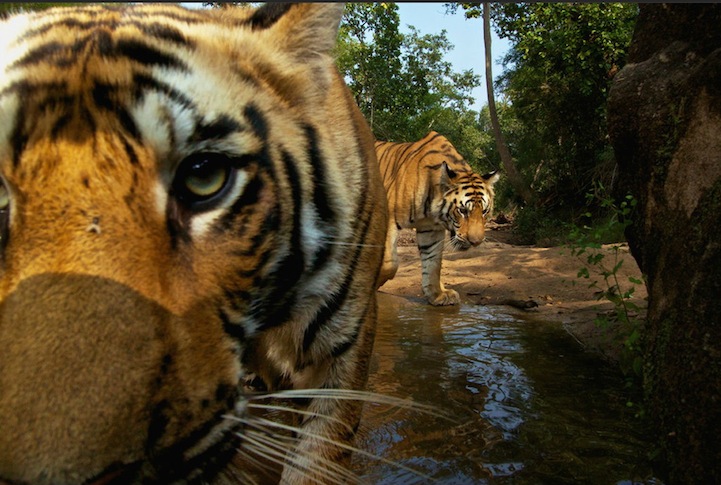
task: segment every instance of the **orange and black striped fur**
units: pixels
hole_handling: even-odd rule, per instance
[[[167,4],[77,6],[16,15],[0,23],[0,403],[0,483],[54,485],[87,484],[251,483],[280,477],[284,484],[351,481],[343,467],[359,419],[360,403],[352,399],[365,384],[376,319],[375,295],[387,224],[387,210],[371,134],[330,58],[343,4],[268,4],[258,9],[188,10]],[[268,396],[279,398],[287,412],[280,414]]]
[[[500,175],[495,171],[481,176],[475,173],[469,165],[444,136],[432,131],[418,142],[400,143],[376,141],[375,147],[388,200],[389,212],[389,224],[381,280],[381,284],[394,277],[398,267],[397,248],[398,231],[403,228],[415,228],[418,247],[422,264],[422,290],[428,302],[433,305],[454,305],[460,302],[459,294],[455,290],[445,288],[440,279],[440,275],[446,230],[450,232],[450,244],[454,249],[465,250],[485,240],[485,224],[492,211],[494,198],[493,187]]]

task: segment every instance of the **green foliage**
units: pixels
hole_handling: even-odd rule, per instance
[[[548,203],[561,201],[580,203],[594,181],[600,178],[609,179],[614,164],[607,164],[609,145],[605,120],[606,99],[613,75],[624,64],[638,9],[634,3],[505,3],[495,5],[492,14],[499,36],[510,39],[513,46],[504,62],[508,69],[500,78],[499,86],[511,101],[518,118],[525,128],[521,136],[531,139],[525,144],[539,148],[535,156],[528,152],[519,159],[521,168],[536,170],[542,160],[544,186],[534,187]]]
[[[609,3],[491,3],[491,15],[499,35],[510,40],[512,47],[505,61],[506,70],[499,79],[500,99],[496,100],[501,128],[516,165],[537,196],[534,207],[525,207],[504,178],[497,187],[496,207],[507,213],[516,213],[519,232],[526,234],[528,243],[560,240],[564,221],[577,221],[579,208],[586,202],[584,195],[597,181],[611,187],[614,183],[615,161],[605,127],[606,99],[613,75],[623,66],[638,10],[637,4]],[[348,3],[339,34],[338,64],[377,138],[392,141],[417,140],[431,130],[443,133],[478,171],[496,169],[501,165],[486,106],[478,113],[468,110],[469,92],[481,81],[470,72],[454,73],[443,55],[453,48],[443,31],[439,34],[423,35],[412,27],[408,35],[400,34],[397,7],[391,3],[370,4]],[[445,5],[451,14],[461,7],[468,19],[481,14],[480,4],[450,3]],[[483,34],[479,23],[478,36]]]
[[[422,34],[411,26],[409,35],[399,33],[399,18],[396,5],[392,3],[348,3],[339,33],[336,57],[339,69],[344,76],[360,108],[378,139],[393,141],[415,141],[432,130],[440,131],[455,143],[460,140],[461,130],[451,128],[463,122],[468,126],[468,106],[472,100],[470,91],[480,84],[480,79],[470,71],[454,72],[449,62],[444,60],[445,54],[453,48],[444,30],[439,34]],[[459,139],[454,140],[454,134],[448,131],[455,131]]]
[[[510,41],[512,47],[504,60],[505,71],[497,80],[496,87],[511,108],[505,118],[514,120],[515,126],[510,133],[504,133],[516,165],[537,195],[535,208],[520,207],[518,215],[526,233],[535,228],[540,232],[546,219],[561,216],[576,220],[575,208],[583,206],[585,194],[597,181],[609,186],[614,185],[615,161],[606,130],[606,100],[612,79],[617,71],[623,67],[638,12],[638,5],[631,3],[532,3],[490,3],[491,15],[497,35]],[[445,3],[447,11],[453,13],[460,7],[469,19],[480,17],[483,10],[480,3]],[[506,204],[514,205],[513,194],[507,194]]]
[[[530,205],[508,211],[512,213],[513,225],[513,232],[518,244],[543,246],[545,247],[563,244],[567,239],[567,230],[565,224],[559,222],[559,218],[557,213],[551,213],[548,208]]]
[[[568,245],[572,255],[580,260],[583,265],[579,270],[577,276],[588,281],[588,287],[595,289],[598,300],[607,300],[613,304],[613,310],[610,314],[600,315],[594,320],[597,326],[604,329],[613,324],[624,337],[621,367],[632,383],[636,382],[640,384],[643,372],[642,339],[643,319],[639,316],[642,310],[632,300],[637,287],[644,284],[642,277],[628,277],[628,281],[623,281],[619,273],[624,261],[621,256],[625,250],[621,244],[613,244],[603,249],[603,244],[610,240],[619,241],[618,237],[631,223],[631,213],[637,202],[630,194],[618,202],[609,196],[603,185],[597,183],[592,191],[587,194],[589,204],[600,205],[610,216],[596,224],[572,225]],[[586,212],[585,217],[590,220],[592,216],[592,212]]]

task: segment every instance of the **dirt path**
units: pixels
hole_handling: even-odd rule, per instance
[[[480,246],[464,252],[445,252],[441,277],[444,285],[458,291],[464,304],[496,305],[529,306],[524,311],[538,321],[558,322],[587,349],[599,353],[611,361],[617,361],[622,342],[617,332],[598,329],[593,322],[598,314],[610,312],[614,307],[611,303],[597,298],[597,288],[589,288],[589,282],[596,279],[603,288],[603,278],[598,274],[591,273],[592,280],[581,279],[577,275],[585,262],[572,256],[569,249],[564,247],[540,247],[515,245],[509,226],[490,223],[486,241]],[[421,276],[420,261],[413,231],[403,230],[399,241],[399,270],[394,278],[381,287],[379,291],[408,298],[425,304],[420,286]],[[618,273],[622,285],[629,286],[628,277],[640,278],[640,271],[624,243],[620,252],[623,263]],[[645,309],[646,288],[642,285],[637,285],[633,302]],[[613,257],[613,253],[606,248],[607,260]]]

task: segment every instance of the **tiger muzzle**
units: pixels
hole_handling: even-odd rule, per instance
[[[22,281],[0,305],[0,408],[0,482],[31,484],[65,484],[84,483],[113,465],[133,462],[144,453],[149,438],[147,430],[151,419],[148,403],[152,402],[160,379],[156,371],[163,351],[158,341],[169,319],[162,308],[123,285],[103,278],[79,275],[39,274]]]

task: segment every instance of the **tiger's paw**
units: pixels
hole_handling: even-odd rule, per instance
[[[441,306],[456,305],[460,303],[460,297],[458,292],[452,289],[443,289],[439,294],[432,298],[428,298],[429,303],[434,306]]]

